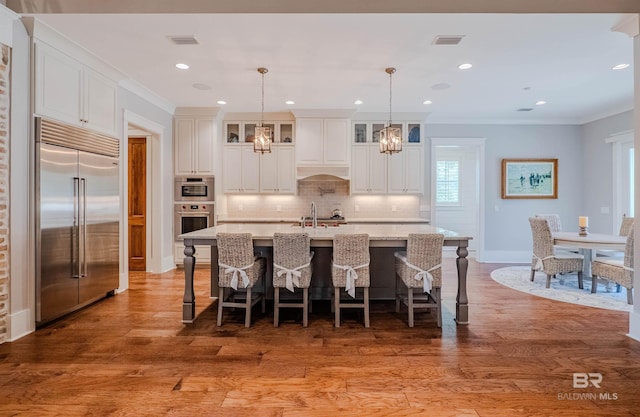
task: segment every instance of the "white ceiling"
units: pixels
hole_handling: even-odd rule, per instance
[[[633,64],[633,39],[612,29],[624,15],[616,14],[36,14],[35,16],[176,106],[217,107],[217,100],[226,100],[225,112],[260,112],[260,75],[256,69],[264,66],[270,70],[265,76],[265,112],[277,112],[295,109],[353,109],[359,112],[389,112],[389,78],[384,69],[391,66],[398,68],[393,77],[393,113],[408,112],[428,113],[426,122],[572,123],[580,124],[633,108],[633,67],[613,72],[612,66],[622,63]],[[437,35],[464,35],[458,46],[436,46],[432,43]],[[167,38],[174,35],[194,35],[200,45],[176,46]],[[472,69],[463,72],[456,67],[465,61],[474,64]],[[174,68],[179,61],[191,65],[187,71]],[[208,85],[211,90],[198,90],[192,86],[197,83]],[[449,89],[437,90],[432,86],[444,83],[451,85]],[[537,100],[547,100],[547,105],[535,106]],[[534,108],[529,112],[517,112],[518,108]],[[295,100],[295,105],[286,105],[284,100]],[[358,106],[353,103],[357,98],[365,102]],[[422,104],[428,98],[433,104]]]

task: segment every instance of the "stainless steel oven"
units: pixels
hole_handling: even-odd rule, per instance
[[[214,177],[212,176],[201,177],[181,176],[175,177],[174,194],[174,199],[176,202],[203,201],[214,201]]]
[[[176,203],[174,206],[174,236],[176,241],[181,241],[178,237],[181,233],[182,234],[214,226],[214,209],[215,205],[211,202],[207,203],[182,203]]]

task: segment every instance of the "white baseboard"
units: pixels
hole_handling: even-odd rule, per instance
[[[493,251],[485,250],[482,255],[482,259],[477,260],[483,263],[517,263],[530,264],[532,257],[532,251]]]
[[[166,272],[172,270],[176,268],[176,264],[174,261],[174,257],[172,254],[171,256],[165,257],[162,260],[161,267],[161,271],[159,272]]]
[[[8,332],[10,341],[14,341],[27,335],[35,331],[35,319],[31,318],[33,317],[31,310],[25,309],[18,312],[9,315],[8,320],[9,327]]]
[[[116,291],[116,293],[120,293],[125,291],[128,290],[129,286],[129,279],[128,272],[124,272],[119,274],[119,287]]]
[[[640,342],[640,311],[637,311],[637,306],[635,306],[633,311],[630,312],[629,327],[629,332],[628,336]]]

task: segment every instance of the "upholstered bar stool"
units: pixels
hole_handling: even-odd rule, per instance
[[[334,238],[333,250],[332,273],[332,280],[334,288],[335,327],[340,327],[340,310],[343,308],[363,308],[365,327],[369,328],[369,294],[370,278],[369,265],[370,261],[369,244],[369,234],[336,234]],[[356,295],[356,288],[363,287],[364,294],[363,303],[342,302],[340,298],[340,289],[345,287],[345,290],[351,298],[355,299]]]
[[[223,307],[232,307],[245,308],[245,327],[250,327],[252,306],[262,301],[262,312],[265,313],[264,282],[266,267],[266,258],[255,256],[251,233],[218,233],[216,238],[218,251],[219,289],[217,325],[222,326]],[[261,278],[263,293],[257,293],[252,291],[255,285]],[[235,302],[235,296],[240,293],[245,293],[245,302]],[[229,294],[225,295],[228,289]]]
[[[408,327],[414,327],[414,309],[436,309],[437,327],[442,327],[441,291],[442,281],[441,263],[444,234],[417,234],[413,233],[408,235],[407,250],[395,252],[396,266],[396,312],[399,312],[401,302],[408,307]],[[406,295],[401,289],[402,287],[406,288]],[[418,294],[414,294],[417,290]]]
[[[303,308],[303,327],[308,327],[308,316],[310,305],[309,287],[311,282],[312,270],[311,261],[314,253],[310,251],[310,239],[307,233],[274,233],[273,242],[273,276],[274,298],[274,328],[279,326],[279,314],[280,308]],[[302,289],[302,299],[301,303],[293,302],[280,302],[280,288],[285,288],[294,294],[296,288]]]

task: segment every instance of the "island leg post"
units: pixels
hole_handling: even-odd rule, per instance
[[[467,260],[468,253],[467,246],[468,242],[460,242],[456,252],[458,256],[456,260],[456,263],[458,275],[458,290],[456,300],[456,320],[457,324],[469,324],[468,311],[468,302],[466,285],[467,281],[468,259]]]
[[[195,306],[194,283],[195,258],[194,255],[196,251],[193,243],[185,240],[184,261],[185,286],[183,300],[183,316],[182,323],[193,323],[195,316]]]

